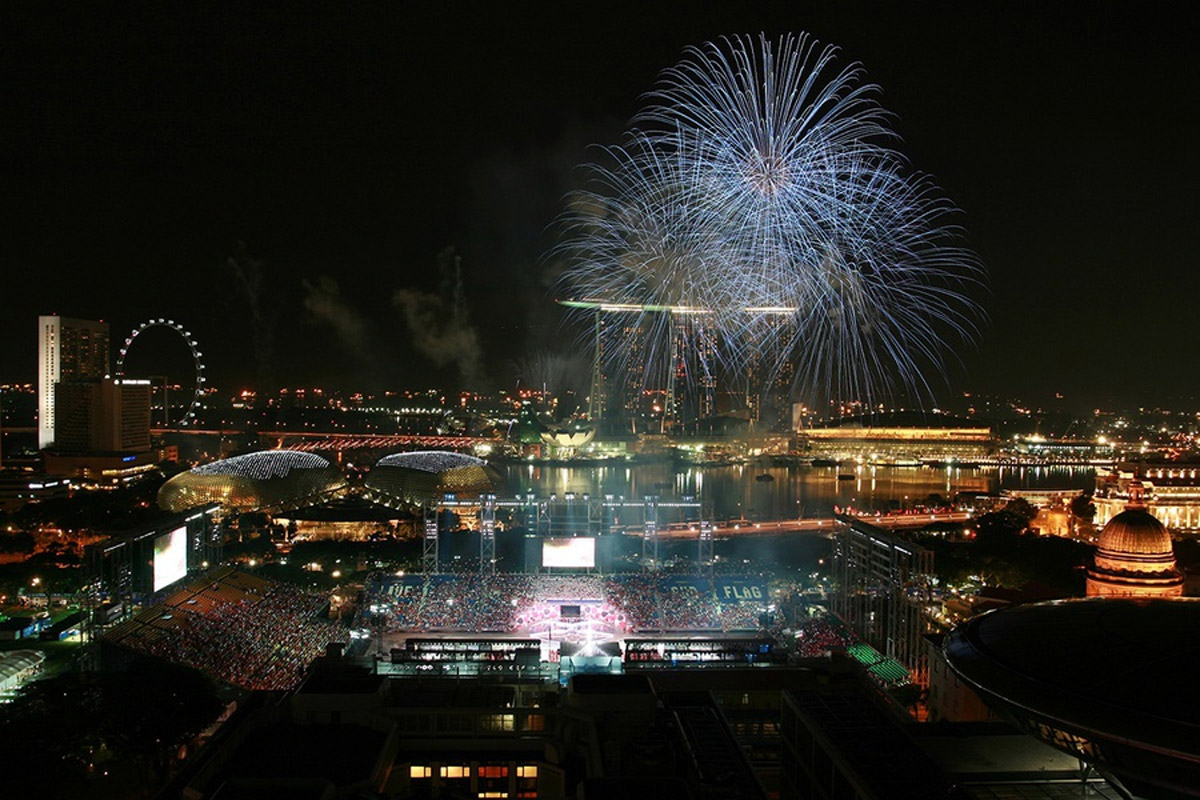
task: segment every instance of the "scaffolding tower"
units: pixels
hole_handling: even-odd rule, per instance
[[[479,545],[480,573],[494,574],[496,567],[496,520],[498,510],[503,509],[511,521],[523,526],[529,539],[543,540],[584,536],[603,538],[613,533],[614,529],[631,534],[640,526],[642,537],[642,560],[645,569],[656,570],[660,565],[660,515],[703,515],[700,555],[700,564],[711,571],[713,560],[713,526],[710,503],[703,505],[691,496],[663,503],[658,496],[647,496],[640,500],[611,495],[595,496],[571,493],[540,498],[531,493],[514,495],[511,499],[499,499],[495,494],[484,494],[476,499],[461,499],[448,495],[423,507],[424,523],[422,569],[428,575],[439,571],[440,510],[446,509],[477,514],[480,541]],[[536,547],[525,546],[525,573],[537,572]]]
[[[422,507],[424,524],[423,533],[422,570],[425,574],[433,574],[438,571],[439,563],[439,522],[438,507],[432,503],[425,503]]]
[[[711,576],[715,560],[714,553],[713,522],[709,519],[700,520],[699,526],[698,547],[698,564],[701,574]]]
[[[658,508],[658,496],[646,496],[644,500],[644,523],[642,545],[642,560],[643,568],[650,571],[657,570],[659,565]]]
[[[486,494],[481,499],[481,504],[479,521],[480,535],[480,560],[479,569],[481,574],[491,575],[495,574],[496,564],[495,517],[496,507],[496,496],[492,494]]]

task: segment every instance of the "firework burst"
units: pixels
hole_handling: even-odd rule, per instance
[[[561,283],[568,296],[626,309],[633,321],[615,327],[603,350],[610,366],[628,372],[633,361],[647,384],[679,367],[679,316],[699,319],[715,344],[702,360],[703,372],[756,373],[762,388],[790,375],[794,395],[808,399],[875,399],[901,390],[914,397],[930,396],[926,374],[941,372],[955,344],[972,341],[981,312],[968,293],[984,279],[977,257],[961,245],[954,209],[928,177],[907,168],[876,86],[867,82],[861,65],[838,66],[837,50],[806,37],[729,38],[686,51],[680,63],[664,72],[621,147],[604,149],[605,165],[592,165],[596,186],[571,198],[563,247],[571,258]],[[640,344],[621,332],[639,330]]]

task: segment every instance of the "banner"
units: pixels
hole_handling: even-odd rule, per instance
[[[716,599],[720,604],[728,604],[751,603],[765,606],[769,601],[769,595],[765,586],[762,582],[752,579],[722,578],[714,579]]]

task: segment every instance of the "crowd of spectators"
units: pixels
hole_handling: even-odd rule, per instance
[[[517,608],[530,602],[529,577],[522,575],[472,575],[435,576],[428,581],[416,615],[418,630],[459,630],[479,632],[506,632],[514,629]]]
[[[718,616],[718,624],[722,630],[750,630],[760,628],[761,609],[757,604],[737,603],[720,604]]]
[[[533,596],[540,600],[589,601],[604,600],[605,596],[603,581],[599,576],[591,575],[532,575],[532,587]]]
[[[656,595],[659,607],[658,617],[664,630],[721,630],[718,620],[720,606],[716,601],[711,588],[703,589],[690,583],[676,583],[660,588]]]
[[[328,598],[291,585],[256,579],[252,581],[241,580],[236,572],[195,584],[105,634],[106,641],[199,669],[215,679],[250,689],[287,689],[296,685],[313,660],[323,653],[329,642],[346,642],[348,631],[322,614],[328,609]]]
[[[650,630],[658,627],[660,616],[659,605],[657,601],[658,577],[643,573],[605,577],[604,582],[605,592],[613,605],[622,609],[633,630]]]
[[[836,617],[827,615],[810,619],[796,629],[796,655],[803,658],[820,657],[833,653],[845,653],[847,647],[858,640]]]
[[[763,602],[743,597],[720,602],[711,579],[636,573],[619,575],[580,575],[462,574],[430,576],[417,584],[412,577],[404,579],[404,592],[396,591],[398,583],[381,574],[368,579],[366,602],[378,610],[374,621],[388,631],[435,631],[506,632],[527,631],[560,617],[562,605],[580,605],[579,614],[616,631],[739,631],[759,629]]]

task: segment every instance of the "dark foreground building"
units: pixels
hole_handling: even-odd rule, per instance
[[[1191,675],[1200,653],[1200,600],[1091,598],[1014,607],[976,617],[952,632],[945,642],[945,654],[951,667],[991,705],[1003,711],[1033,736],[1083,761],[1124,786],[1131,796],[1151,798],[1200,798],[1200,689]]]
[[[544,683],[506,683],[477,679],[393,679],[341,667],[333,655],[301,687],[278,702],[264,704],[245,713],[220,746],[216,747],[164,796],[196,798],[302,797],[318,799],[350,797],[428,798],[433,797],[508,798],[709,797],[755,800],[767,797],[712,692],[660,687],[657,676],[633,675],[576,676],[564,692]]]
[[[217,741],[160,796],[192,800],[244,798],[562,798],[632,800],[639,798],[718,798],[725,800],[796,798],[904,800],[1074,797],[1109,800],[1122,797],[1101,776],[1080,773],[1078,761],[1004,724],[961,725],[913,723],[850,658],[817,659],[786,668],[659,670],[621,675],[575,675],[565,688],[551,682],[478,678],[393,678],[372,674],[334,653],[320,660],[301,687],[283,696],[260,694],[217,736]]]

